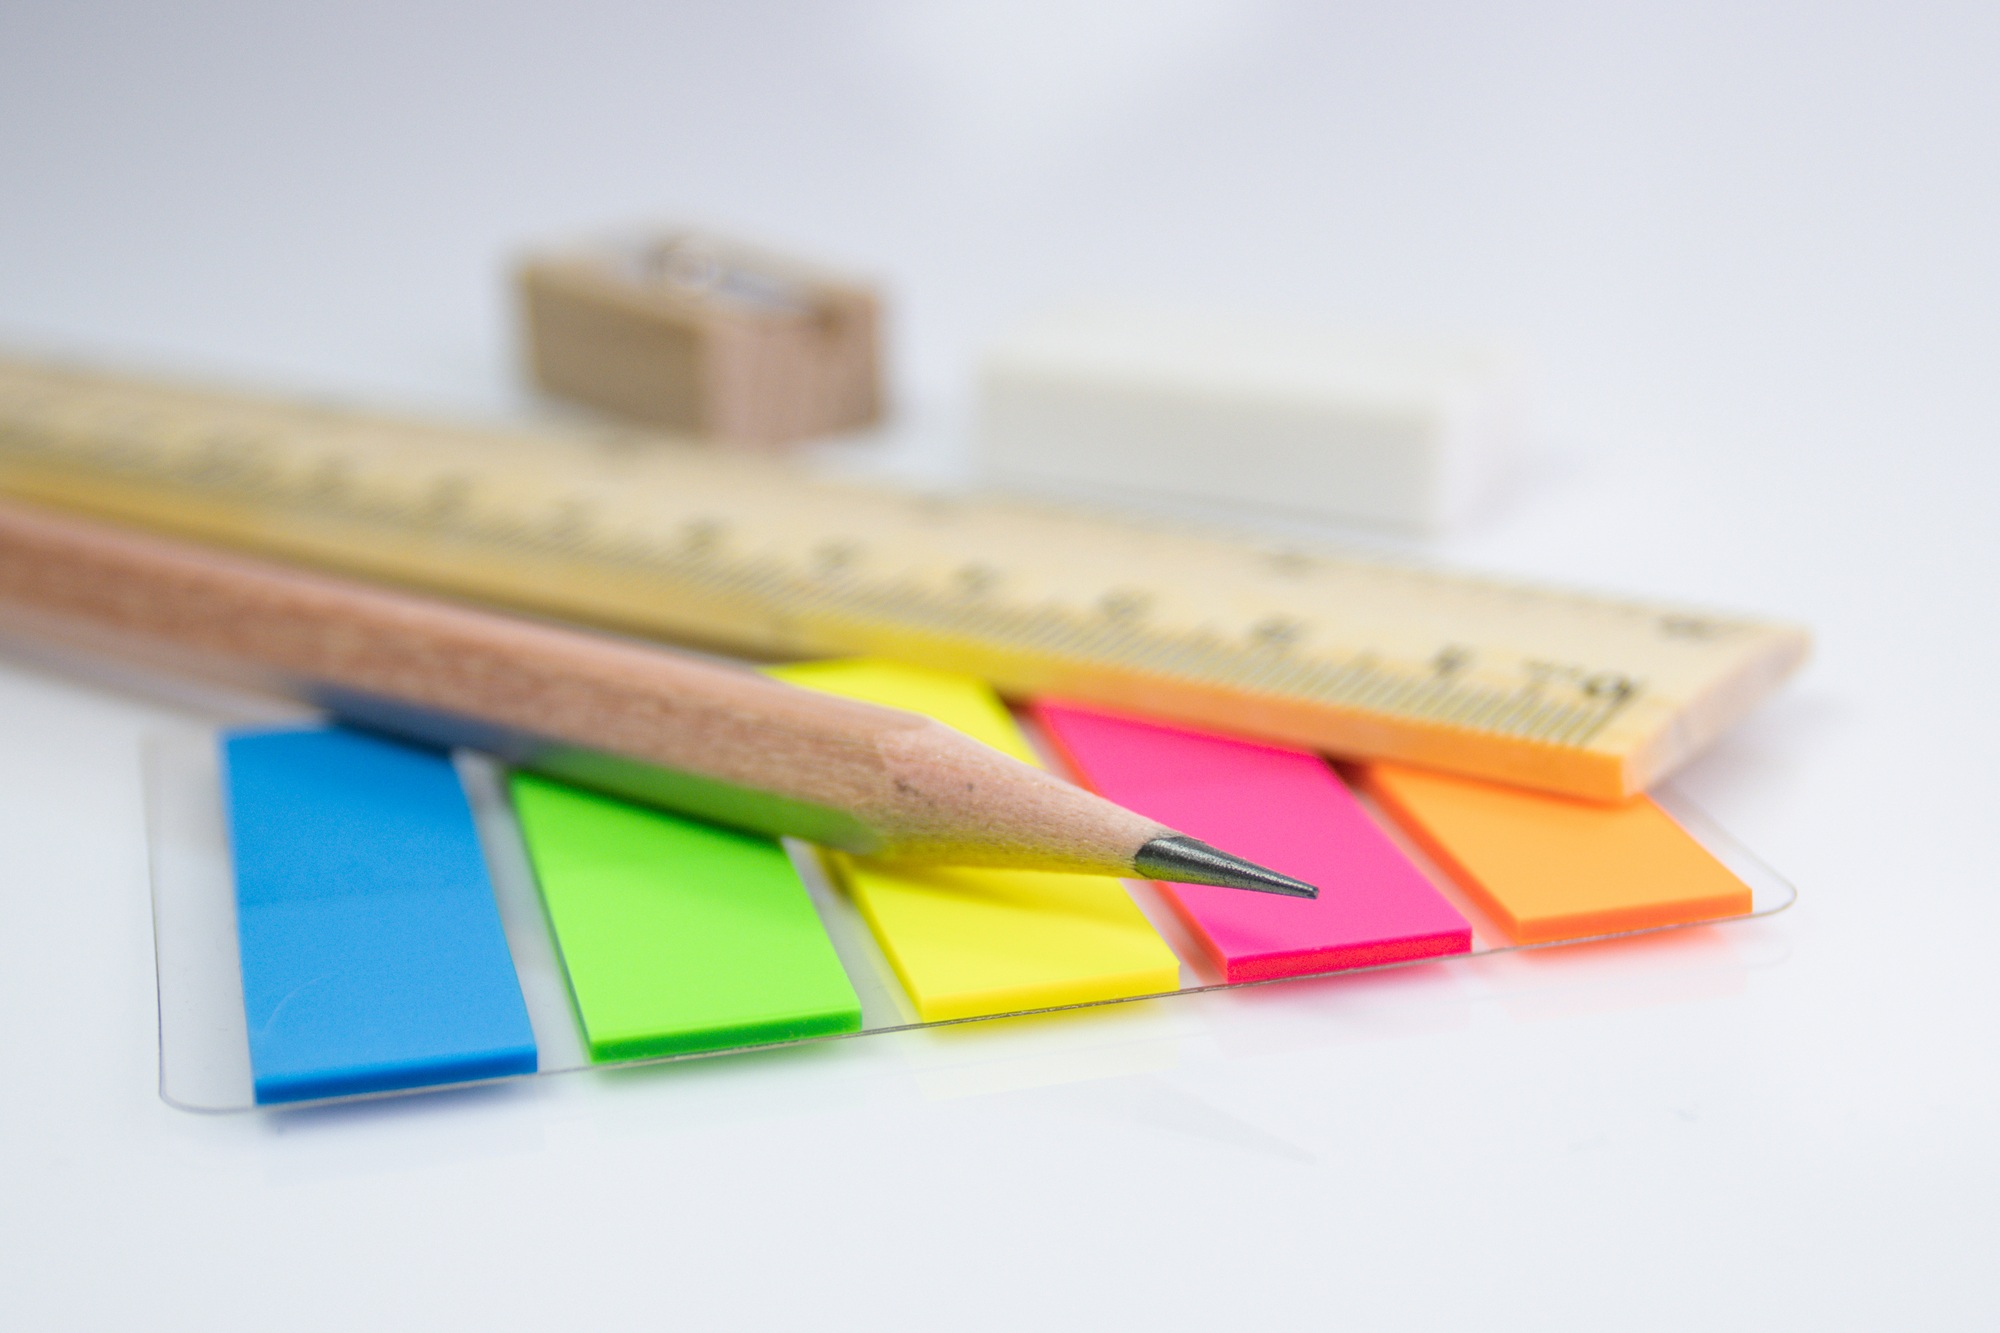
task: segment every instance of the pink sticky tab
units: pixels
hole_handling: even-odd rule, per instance
[[[1163,884],[1159,888],[1217,969],[1230,982],[1275,978],[1468,952],[1471,927],[1377,826],[1334,771],[1317,755],[1141,720],[1068,703],[1041,701],[1032,712],[1084,784],[1109,799],[1220,848],[1317,885],[1321,896],[1311,901],[1224,888]]]

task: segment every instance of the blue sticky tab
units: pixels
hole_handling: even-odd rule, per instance
[[[467,801],[453,766],[445,754],[338,728],[232,733],[223,740],[245,1007],[256,1101],[266,1103],[333,1097],[534,1072],[538,1065],[535,1044]]]

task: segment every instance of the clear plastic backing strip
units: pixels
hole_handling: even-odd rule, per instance
[[[236,933],[234,884],[214,733],[158,737],[146,748],[145,769],[159,1004],[161,1097],[177,1108],[210,1114],[258,1109],[253,1096]],[[765,1045],[594,1065],[585,1052],[556,948],[504,789],[502,769],[486,757],[462,751],[456,760],[475,813],[506,935],[538,1048],[538,1070],[500,1083],[595,1069],[626,1068],[773,1049]],[[920,1022],[855,905],[829,881],[812,847],[788,843],[788,849],[862,1005],[862,1030],[781,1045],[848,1041],[883,1033],[980,1023],[1049,1010],[1022,1010],[928,1024]],[[1627,933],[1641,935],[1768,916],[1793,904],[1795,890],[1670,786],[1650,795],[1752,891],[1752,910],[1746,914]],[[1062,1008],[1093,1009],[1173,996],[1286,985],[1337,974],[1330,972],[1230,984],[1211,974],[1179,921],[1150,884],[1129,885],[1138,904],[1181,960],[1178,989]],[[1618,937],[1602,935],[1527,945],[1514,944],[1390,822],[1374,812],[1382,826],[1473,926],[1470,952],[1341,972],[1452,965],[1455,960],[1532,949],[1554,949]],[[405,1096],[467,1085],[447,1084],[370,1096]],[[297,1101],[272,1110],[329,1104]]]

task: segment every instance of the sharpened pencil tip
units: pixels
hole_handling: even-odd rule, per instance
[[[1185,835],[1155,838],[1144,845],[1134,857],[1134,869],[1146,878],[1235,888],[1315,900],[1319,890],[1310,884],[1265,868]]]

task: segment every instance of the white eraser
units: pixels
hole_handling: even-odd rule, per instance
[[[1305,515],[1414,532],[1437,532],[1457,522],[1477,499],[1495,456],[1515,426],[1518,360],[1503,348],[1477,343],[1336,334],[1242,321],[1102,309],[1048,317],[1019,330],[990,348],[981,372],[979,433],[986,472],[1002,485],[1108,496],[1143,494],[1282,509]]]

